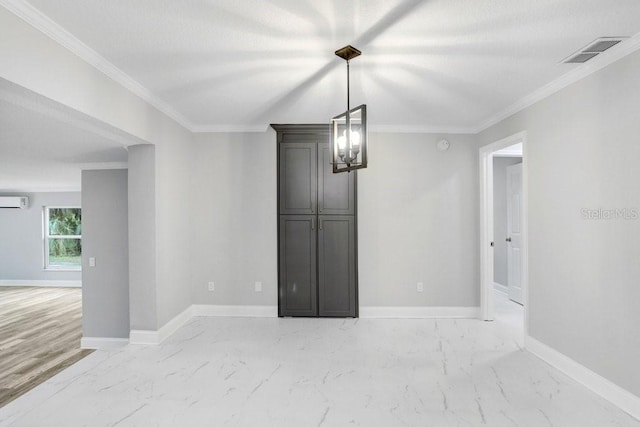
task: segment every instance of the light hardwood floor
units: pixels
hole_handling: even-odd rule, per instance
[[[0,287],[0,408],[92,352],[80,349],[80,341],[82,334],[82,306],[81,289],[77,288],[7,287]]]

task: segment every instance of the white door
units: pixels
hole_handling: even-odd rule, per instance
[[[509,298],[517,303],[522,304],[522,236],[522,163],[507,167],[507,266],[508,288]]]

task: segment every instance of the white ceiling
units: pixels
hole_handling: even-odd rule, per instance
[[[562,59],[601,36],[633,36],[640,33],[640,2],[636,0],[324,0],[139,0],[29,0],[32,5],[151,92],[163,104],[168,104],[171,114],[192,130],[264,130],[269,123],[323,123],[346,108],[346,65],[333,51],[349,43],[363,51],[363,56],[352,61],[352,105],[367,103],[370,125],[374,130],[475,131],[531,94],[581,65],[559,63]]]
[[[120,82],[131,88],[146,87],[142,96],[192,131],[263,130],[271,123],[323,123],[346,108],[346,65],[333,51],[350,43],[364,52],[352,62],[351,106],[367,103],[370,127],[377,131],[476,132],[581,75],[623,52],[640,46],[640,0],[278,0],[28,0],[31,6],[50,19],[40,20],[56,27],[46,34],[60,34],[88,47],[130,77]],[[127,157],[118,133],[110,128],[107,134],[72,125],[42,112],[1,100],[0,105],[0,190],[79,190],[81,169],[123,164]],[[633,37],[585,65],[559,63],[566,57],[601,36],[629,36]],[[12,4],[24,4],[24,0],[11,0]]]
[[[122,144],[96,134],[35,111],[0,99],[0,192],[43,191],[80,191],[80,175],[82,169],[105,168],[127,164],[127,152]]]

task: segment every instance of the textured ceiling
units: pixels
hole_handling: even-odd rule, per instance
[[[474,132],[532,99],[543,88],[556,87],[569,76],[594,65],[561,64],[561,60],[601,36],[636,36],[611,50],[622,50],[640,40],[640,1],[634,0],[285,0],[28,0],[29,4],[149,91],[151,101],[193,131],[264,130],[271,123],[322,123],[346,108],[346,65],[332,52],[349,43],[364,53],[352,61],[352,105],[366,103],[372,130],[459,132]],[[122,141],[69,124],[33,110],[0,100],[0,190],[43,190],[80,189],[80,169],[126,162]]]
[[[110,139],[99,136],[94,132],[84,130],[43,114],[0,100],[0,191],[80,191],[80,170],[101,167],[109,167],[116,163],[127,164],[127,152],[123,145]]]
[[[363,55],[352,61],[352,105],[366,103],[373,130],[474,130],[533,92],[580,66],[559,63],[568,55],[601,36],[633,36],[640,33],[640,3],[636,0],[358,0],[251,0],[29,0],[32,5],[147,89],[184,119],[182,123],[193,130],[262,129],[270,123],[322,123],[346,108],[346,65],[332,53],[348,43],[362,50]]]

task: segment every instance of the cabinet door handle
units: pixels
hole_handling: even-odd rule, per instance
[[[322,230],[323,228],[323,222],[320,218],[319,220],[319,230]]]
[[[314,230],[315,230],[315,221],[313,217],[311,220],[311,229]]]

